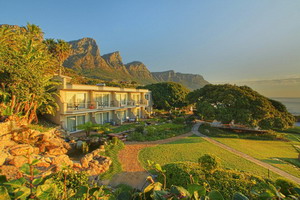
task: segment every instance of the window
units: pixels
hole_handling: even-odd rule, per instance
[[[79,116],[71,116],[67,117],[67,130],[71,132],[77,131],[77,129],[78,131],[77,126],[85,123],[85,115],[81,115]]]
[[[79,108],[86,108],[87,100],[87,93],[67,93],[66,96],[66,101],[68,105],[68,107],[74,108],[73,107],[75,106]]]
[[[96,101],[97,101],[99,106],[103,106],[107,107],[110,106],[110,94],[108,93],[105,93],[101,94],[96,94]]]
[[[119,101],[119,102],[121,106],[126,105],[127,105],[127,94],[125,93],[123,94],[116,94],[116,100]]]
[[[95,116],[96,123],[99,124],[109,123],[110,121],[109,112],[104,112],[106,113],[96,113]]]

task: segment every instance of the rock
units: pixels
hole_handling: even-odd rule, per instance
[[[21,175],[21,174],[18,169],[17,167],[10,165],[4,165],[0,166],[0,173],[1,175],[5,175],[8,180],[19,178]]]
[[[59,166],[57,167],[62,167],[63,165],[72,166],[73,166],[73,162],[74,161],[70,160],[69,156],[65,155],[60,155],[58,156],[53,158],[51,164],[54,165]]]
[[[67,153],[67,149],[63,148],[64,147],[54,146],[49,146],[45,149],[49,150],[47,152],[48,155],[56,155],[54,156],[59,155],[63,155]]]
[[[42,167],[46,168],[50,167],[50,163],[43,161],[41,162],[39,162],[35,165],[38,167]]]
[[[34,148],[30,145],[26,144],[21,144],[11,147],[9,152],[13,155],[15,156],[26,155],[34,153],[39,153],[39,149],[38,148]]]
[[[12,165],[18,168],[20,168],[23,164],[28,163],[28,158],[26,158],[23,156],[17,156],[13,157],[10,161],[9,159],[8,164]]]
[[[74,163],[73,166],[73,168],[77,168],[81,169],[82,167],[83,166],[79,163]]]
[[[0,153],[0,166],[3,165],[8,157],[8,154],[2,151]]]
[[[83,159],[82,157],[80,161],[83,168],[88,168],[89,166],[89,162],[86,157],[83,157]]]

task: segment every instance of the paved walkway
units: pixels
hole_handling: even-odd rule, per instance
[[[215,140],[205,135],[201,134],[198,130],[201,123],[198,123],[193,126],[192,131],[194,134],[200,137],[201,137],[207,141],[224,149],[232,153],[250,161],[265,168],[269,169],[269,170],[295,182],[298,184],[300,184],[300,178],[294,176],[269,164],[263,162],[253,157],[241,152],[234,149]]]

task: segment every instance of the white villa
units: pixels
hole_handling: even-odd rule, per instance
[[[115,87],[108,87],[104,85],[89,85],[71,84],[70,82],[71,78],[66,76],[59,76],[55,77],[63,83],[59,87],[57,101],[59,108],[54,116],[47,117],[53,122],[61,125],[64,129],[70,133],[73,133],[79,131],[76,127],[89,121],[100,124],[108,123],[115,124],[121,124],[126,121],[135,121],[139,119],[148,117],[152,111],[152,107],[151,92],[146,89],[125,88]]]

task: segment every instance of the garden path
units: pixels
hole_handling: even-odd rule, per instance
[[[192,133],[215,145],[216,145],[234,154],[250,161],[258,165],[268,169],[273,172],[279,174],[279,175],[295,182],[298,184],[300,184],[300,178],[294,176],[269,164],[263,162],[253,157],[239,151],[238,151],[235,149],[221,143],[203,134],[198,131],[199,127],[201,124],[201,122],[195,124],[192,129]]]
[[[144,148],[171,142],[182,139],[189,136],[193,135],[193,133],[191,132],[185,134],[184,134],[174,137],[162,140],[155,141],[137,142],[128,142],[130,141],[125,142],[125,148],[120,151],[118,156],[119,160],[122,165],[122,170],[124,171],[120,173],[115,175],[111,180],[106,182],[106,184],[108,184],[112,186],[115,186],[119,184],[126,184],[138,189],[143,189],[146,184],[147,184],[146,180],[147,176],[151,175],[143,168],[138,160],[138,152]]]

